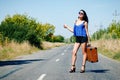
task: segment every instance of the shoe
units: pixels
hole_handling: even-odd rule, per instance
[[[73,68],[68,72],[70,73],[74,73],[76,69],[74,64],[73,66],[72,64]]]
[[[85,72],[85,65],[82,65],[83,68],[84,66],[84,69],[82,69],[81,68],[80,73],[84,73]]]

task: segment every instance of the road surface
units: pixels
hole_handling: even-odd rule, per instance
[[[86,71],[85,73],[81,73],[79,72],[80,70],[82,60],[82,56],[80,48],[78,52],[77,59],[76,68],[77,68],[75,73],[69,73],[70,68],[71,64],[71,54],[73,47],[73,45],[64,45],[66,46],[58,47],[54,48],[49,50],[39,51],[33,54],[29,55],[21,56],[13,60],[9,61],[0,61],[0,80],[120,80],[120,62],[115,61],[103,56],[99,54],[99,62],[97,63],[93,63],[87,62],[86,67]]]

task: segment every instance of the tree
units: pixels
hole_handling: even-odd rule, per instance
[[[74,35],[70,37],[70,42],[75,43],[76,40]]]
[[[41,40],[45,40],[44,39],[46,40],[48,35],[53,34],[54,34],[54,29],[56,28],[52,25],[48,23],[44,24],[43,24],[36,22],[37,21],[33,18],[29,17],[26,15],[14,14],[16,15],[11,16],[7,15],[9,16],[5,16],[7,17],[1,22],[0,27],[0,31],[4,37],[7,37],[11,40],[13,40],[20,43],[27,40],[29,41],[31,45],[35,45],[36,47],[40,47]]]
[[[64,37],[60,35],[56,35],[58,36],[54,36],[53,40],[55,41],[53,42],[64,42]]]
[[[107,27],[109,28],[102,30],[104,29],[100,29],[100,30],[95,32],[92,36],[92,40],[106,39],[112,39],[110,38],[115,39],[120,38],[120,22],[115,23],[117,22],[113,22]]]
[[[43,39],[47,41],[51,41],[52,37],[53,33],[54,35],[55,30],[55,26],[48,23],[44,24],[41,24],[39,23],[36,29],[38,35]]]
[[[12,39],[18,42],[23,42],[21,41],[25,40],[26,37],[24,36],[27,34],[28,30],[28,20],[26,15],[21,15],[17,14],[12,17],[8,15],[5,19],[5,20],[1,22],[0,31],[1,32],[3,33],[3,36],[8,37],[11,41]]]

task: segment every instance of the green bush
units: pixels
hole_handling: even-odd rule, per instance
[[[40,44],[41,46],[41,39],[37,37],[35,33],[32,33],[27,35],[27,39],[31,45],[38,46],[36,47],[41,48]]]
[[[56,42],[64,42],[64,37],[60,35],[56,35],[58,36],[54,36],[53,41]]]
[[[70,42],[74,43],[76,40],[77,39],[73,36],[70,37]]]
[[[0,32],[0,43],[2,46],[4,42],[4,38],[2,34]]]
[[[9,15],[1,22],[0,27],[0,32],[2,33],[3,37],[7,37],[11,40],[13,40],[20,43],[25,41],[28,40],[31,45],[35,45],[35,46],[40,48],[40,44],[42,39],[44,40],[46,37],[47,36],[52,33],[53,35],[54,33],[54,29],[56,28],[52,25],[47,23],[45,24],[43,24],[36,22],[36,20],[30,17],[29,17],[26,15],[14,14],[16,15],[10,16]]]
[[[92,36],[92,40],[106,39],[116,39],[120,38],[120,21],[118,22],[113,22],[109,25],[107,29],[100,29],[100,30],[95,32]]]

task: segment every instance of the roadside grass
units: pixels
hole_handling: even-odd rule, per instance
[[[59,46],[65,45],[65,43],[55,42],[55,43],[43,41],[41,46],[42,46],[43,51],[44,50],[49,49],[56,47],[60,47]]]
[[[91,42],[92,46],[96,46],[98,48],[98,52],[110,58],[120,61],[120,39],[110,39],[108,40],[101,40],[93,41]]]
[[[0,44],[0,60],[9,60],[21,55],[31,54],[32,53],[39,50],[39,49],[35,47],[30,45],[28,42],[24,42],[20,44],[21,43],[17,43],[13,41],[12,42],[5,44],[7,45],[1,46]]]
[[[8,43],[5,45],[4,46],[0,45],[0,60],[10,60],[22,55],[26,55],[31,54],[34,52],[36,52],[40,50],[41,49],[36,48],[38,47],[32,46],[27,42],[19,43],[17,43],[13,41],[9,43]],[[61,46],[65,44],[66,43],[55,43],[47,42],[43,41],[41,46],[42,46],[43,49],[52,49],[50,48]]]

